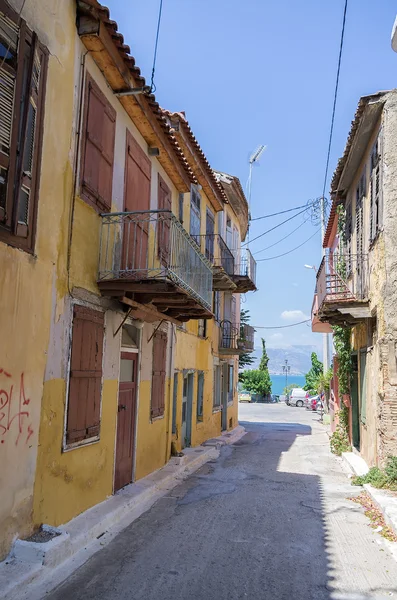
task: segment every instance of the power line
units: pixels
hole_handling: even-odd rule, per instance
[[[284,224],[297,217],[304,213],[306,211],[307,207],[305,205],[305,209],[289,218],[270,229],[257,236],[251,240],[250,239],[250,243],[251,243],[256,240],[273,231]],[[242,247],[246,245],[247,245],[248,242],[244,243],[246,244],[242,244]]]
[[[320,232],[321,228],[317,230],[316,230],[314,234],[308,238],[306,239],[300,244],[294,248],[282,254],[275,256],[261,259],[257,259],[256,263],[257,262],[266,261],[276,259],[287,255],[293,252],[301,247],[305,244],[311,239],[318,233]]]
[[[294,233],[306,223],[308,222],[309,218],[307,218],[301,223],[293,230],[288,234],[274,243],[260,250],[253,253],[255,255],[271,248],[280,243],[289,237]]]
[[[162,10],[163,0],[160,0],[159,11],[158,19],[156,36],[154,54],[153,60],[153,64],[151,76],[151,81],[150,92],[153,93],[156,91],[156,87],[154,83],[155,68],[156,66],[157,52],[159,36],[162,13]]]
[[[348,0],[345,0],[343,19],[341,35],[338,62],[336,79],[334,97],[330,131],[328,148],[326,164],[324,180],[323,191],[322,196],[325,197],[325,192],[328,174],[330,156],[332,141],[334,124],[336,107],[337,97],[338,93],[339,81],[341,62],[343,47],[345,27],[347,10]]]
[[[250,219],[252,220],[250,221],[254,221],[272,217],[287,213],[304,208],[309,208],[319,201],[315,200],[308,204],[303,205],[286,210],[271,214],[258,217]]]
[[[259,326],[253,325],[252,327],[255,329],[282,329],[296,326],[302,324],[307,323],[311,321],[311,319],[306,319],[306,320],[288,325],[282,326],[271,326],[273,327],[267,326]]]

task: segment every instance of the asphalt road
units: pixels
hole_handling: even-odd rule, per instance
[[[240,421],[246,428],[247,434],[233,446],[223,448],[219,459],[206,465],[162,499],[85,564],[61,586],[46,597],[52,600],[239,600],[243,599],[256,600],[358,600],[397,597],[397,563],[391,552],[392,545],[370,528],[361,508],[346,498],[359,491],[351,486],[339,460],[330,454],[328,438],[316,415],[303,409],[277,405],[240,405]]]

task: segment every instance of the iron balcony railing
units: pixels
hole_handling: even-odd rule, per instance
[[[239,261],[236,261],[235,274],[237,275],[247,277],[256,287],[256,270],[257,264],[248,248],[242,248],[239,253]]]
[[[161,210],[151,210],[102,214],[99,261],[99,281],[127,279],[137,281],[159,279],[169,279],[186,291],[206,308],[211,310],[212,298],[212,273],[211,264],[199,250],[196,244],[171,211]]]
[[[359,255],[330,253],[324,257],[317,273],[316,289],[318,306],[320,309],[323,303],[342,302],[368,299],[369,284],[368,256],[363,254]]]
[[[233,254],[220,234],[208,234],[195,237],[204,238],[205,250],[205,255],[214,267],[222,267],[227,274],[231,276],[235,273],[235,259]]]
[[[220,349],[228,350],[242,353],[254,351],[254,328],[246,324],[237,326],[227,319],[220,322]]]

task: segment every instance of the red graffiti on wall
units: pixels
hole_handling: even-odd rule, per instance
[[[24,382],[24,373],[21,373],[19,380],[19,391],[17,384],[13,378],[12,374],[1,368],[0,369],[0,443],[4,444],[6,438],[12,437],[16,446],[23,439],[26,445],[34,432],[32,426],[29,422],[30,413],[28,407],[31,399],[26,394]]]

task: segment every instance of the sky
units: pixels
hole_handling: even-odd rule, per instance
[[[252,218],[299,206],[322,195],[343,12],[344,0],[186,0],[164,0],[155,77],[156,97],[161,106],[173,111],[184,111],[194,133],[213,168],[238,176],[244,188],[247,182],[249,155],[261,144],[268,146],[253,172],[251,206]],[[301,321],[310,316],[316,272],[305,268],[305,264],[318,266],[321,260],[321,244],[319,228],[301,215],[249,245],[256,259],[272,259],[257,262],[257,292],[244,295],[242,308],[249,309],[253,326],[282,326]],[[397,87],[397,54],[392,51],[390,39],[397,8],[394,0],[349,0],[338,97],[326,195],[337,160],[341,156],[360,96]],[[150,81],[159,4],[159,0],[107,0],[107,5],[145,78]],[[269,346],[297,345],[321,345],[321,334],[313,334],[309,324],[278,330],[257,330],[256,345],[264,336]],[[252,222],[250,240],[294,214],[290,213]],[[262,251],[301,225],[296,232],[270,249]],[[306,240],[302,247],[280,258],[272,258],[293,249]]]

